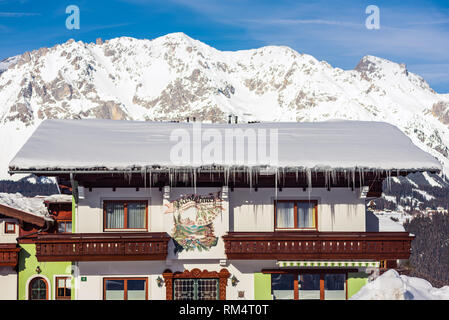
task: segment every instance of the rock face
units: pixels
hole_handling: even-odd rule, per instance
[[[406,66],[372,56],[364,56],[354,70],[344,70],[332,67],[327,63],[285,47],[268,46],[253,50],[222,52],[180,33],[174,33],[152,40],[142,40],[124,37],[104,41],[98,38],[95,44],[70,41],[50,48],[43,48],[0,62],[0,137],[0,147],[8,155],[0,160],[0,179],[5,176],[6,165],[36,126],[45,118],[65,118],[69,119],[90,118],[146,120],[184,120],[188,117],[203,121],[226,122],[229,114],[237,115],[240,121],[320,121],[337,118],[364,120],[386,121],[399,127],[419,146],[434,155],[448,168],[449,118],[447,111],[449,95],[436,94],[420,76],[407,71]]]

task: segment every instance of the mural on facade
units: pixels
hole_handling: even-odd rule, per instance
[[[183,250],[192,251],[196,249],[200,251],[208,250],[212,247],[217,245],[218,238],[214,233],[214,229],[213,222],[218,215],[222,212],[222,200],[219,192],[206,195],[198,195],[192,194],[183,196],[167,204],[166,214],[172,213],[174,220],[174,227],[172,233],[172,237],[175,242],[175,253]]]

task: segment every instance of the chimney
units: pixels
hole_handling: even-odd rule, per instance
[[[96,40],[96,44],[98,45],[102,45],[103,43],[102,39],[101,38],[97,38]]]

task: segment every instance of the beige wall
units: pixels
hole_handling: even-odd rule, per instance
[[[197,261],[191,260],[189,261],[173,261],[168,263],[164,262],[141,261],[125,262],[81,262],[78,264],[79,268],[79,275],[76,279],[77,293],[77,299],[84,300],[99,300],[103,299],[103,278],[108,277],[140,277],[148,279],[148,299],[153,300],[166,300],[166,286],[158,287],[156,279],[160,276],[162,279],[162,272],[169,268],[172,272],[190,270],[197,268],[201,270],[216,271],[226,268],[230,274],[227,285],[226,296],[227,300],[238,300],[238,291],[244,291],[244,299],[254,299],[254,273],[266,268],[271,269],[276,267],[275,261],[260,260],[244,261],[233,261],[222,267],[217,260],[205,260]],[[239,281],[235,287],[231,285],[231,279],[234,274]],[[80,281],[81,277],[86,277],[86,281]]]
[[[16,239],[19,235],[19,227],[16,219],[11,219],[5,218],[7,219],[0,219],[0,243],[16,243]],[[15,233],[7,234],[5,232],[5,222],[11,222],[15,223]]]
[[[274,231],[274,208],[273,203],[276,198],[282,200],[300,200],[312,199],[318,201],[318,231],[365,231],[366,227],[365,218],[365,199],[359,199],[359,188],[352,191],[348,188],[335,188],[328,191],[324,188],[314,189],[309,192],[302,189],[285,188],[276,194],[274,188],[260,188],[257,192],[253,189],[239,188],[229,192],[229,220],[221,217],[216,226],[221,231],[227,231],[229,224],[229,231]],[[76,215],[76,232],[92,233],[103,232],[103,200],[149,200],[149,232],[170,232],[173,227],[172,217],[164,213],[166,208],[163,204],[163,192],[157,188],[147,189],[142,188],[137,191],[133,188],[117,188],[115,192],[110,188],[95,188],[90,192],[86,190],[84,199],[80,199]],[[170,199],[174,199],[183,194],[194,193],[194,188],[175,188],[170,191]],[[199,194],[205,194],[218,191],[220,188],[199,188],[195,191]]]
[[[13,267],[1,267],[0,265],[0,300],[16,300],[17,298],[17,273],[11,268]]]
[[[317,189],[313,189],[309,192],[302,189],[285,188],[276,194],[274,189],[268,188],[261,188],[257,191],[245,189],[234,189],[234,191],[229,193],[231,225],[231,230],[238,231],[265,231],[270,232],[274,230],[274,207],[273,203],[276,198],[280,200],[305,200],[309,199],[318,201],[318,227],[319,231],[365,231],[365,199],[359,199],[359,189],[352,191],[348,188],[335,188],[328,191],[324,188]]]

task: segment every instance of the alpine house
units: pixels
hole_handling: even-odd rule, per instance
[[[100,120],[46,120],[37,129],[10,163],[10,173],[26,173],[56,177],[60,185],[71,188],[74,201],[70,233],[39,234],[34,238],[38,262],[72,262],[72,299],[348,299],[382,268],[395,267],[398,261],[409,258],[413,236],[403,231],[384,231],[377,220],[367,216],[365,202],[381,196],[383,181],[388,178],[420,171],[439,172],[442,167],[437,160],[417,147],[396,127],[382,122],[336,121],[309,123],[258,123],[224,124],[147,122]]]

